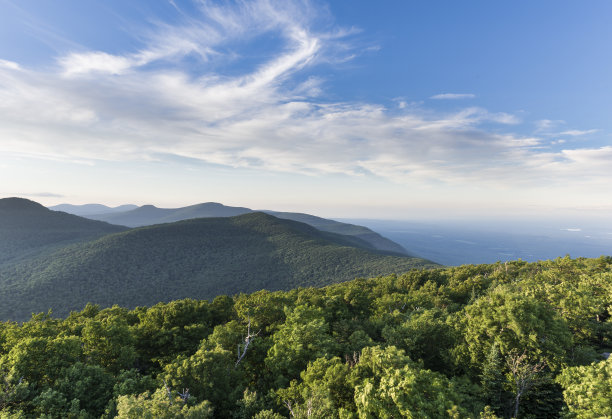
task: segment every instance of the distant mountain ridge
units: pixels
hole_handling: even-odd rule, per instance
[[[258,212],[249,208],[226,206],[222,204],[213,202],[208,202],[179,208],[159,208],[152,205],[146,205],[126,211],[110,212],[99,214],[88,214],[83,216],[93,219],[107,222],[113,224],[131,227],[138,227],[179,221],[198,218],[221,217],[229,217]],[[285,212],[261,210],[278,218],[297,221],[305,223],[323,231],[355,237],[355,245],[368,249],[412,256],[404,247],[386,238],[366,227],[340,222],[302,213]],[[63,211],[72,212],[70,206],[63,206]]]
[[[240,215],[253,212],[251,209],[239,207],[231,207],[216,203],[210,202],[185,207],[175,208],[159,208],[153,205],[144,205],[130,210],[113,213],[99,214],[91,214],[87,216],[89,218],[108,222],[112,224],[123,225],[130,227],[138,227],[179,221],[196,218],[225,217]]]
[[[88,302],[109,306],[116,304],[132,307],[183,298],[210,299],[217,295],[251,292],[261,289],[286,290],[302,286],[320,286],[351,279],[437,266],[422,259],[373,252],[353,245],[354,237],[321,231],[304,223],[281,219],[265,213],[256,212],[233,217],[201,218],[132,229],[44,253],[23,261],[15,261],[0,267],[0,319],[25,320],[33,312],[53,310],[56,315],[65,316],[72,310],[81,309]]]
[[[63,204],[47,207],[54,211],[61,211],[80,216],[105,214],[133,210],[139,207],[136,205],[130,204],[122,205],[115,207],[110,207],[100,204],[85,204],[81,205]]]

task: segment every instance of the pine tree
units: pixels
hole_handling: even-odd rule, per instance
[[[503,371],[503,363],[498,343],[494,343],[491,347],[486,359],[481,376],[481,384],[485,403],[491,407],[497,415],[502,415],[504,408],[505,391],[504,390],[505,377]]]

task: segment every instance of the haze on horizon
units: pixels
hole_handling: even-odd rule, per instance
[[[307,212],[322,216],[373,218],[517,217],[606,218],[612,208],[611,74],[612,4],[604,0],[585,2],[556,1],[470,2],[431,1],[347,2],[253,0],[237,1],[80,2],[75,0],[48,2],[0,0],[0,197],[21,196],[49,205],[62,203],[147,204],[170,208],[211,201],[259,209]]]

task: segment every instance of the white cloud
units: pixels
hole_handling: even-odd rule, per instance
[[[548,132],[557,127],[560,125],[565,124],[565,121],[561,120],[542,119],[535,122],[536,130],[536,132],[543,133]]]
[[[507,113],[502,112],[498,113],[495,113],[491,115],[490,119],[493,121],[498,123],[511,125],[520,123],[522,121],[515,115],[509,114]]]
[[[594,129],[590,129],[588,130],[569,130],[558,133],[560,134],[558,135],[575,136],[581,136],[590,134],[598,132],[600,130]]]
[[[36,193],[35,193],[23,194],[27,196],[38,197],[47,197],[58,198],[62,198],[65,196],[64,195],[51,192],[38,192]]]
[[[468,99],[472,99],[476,97],[474,94],[466,93],[461,94],[457,93],[444,93],[442,94],[437,94],[430,97],[430,99],[443,100],[447,100]]]
[[[0,68],[2,68],[14,70],[19,70],[20,68],[19,64],[18,64],[14,62],[0,59]]]
[[[405,184],[490,185],[522,186],[582,181],[587,178],[612,176],[610,148],[590,149],[569,149],[558,152],[542,152],[540,138],[489,130],[482,125],[519,123],[518,117],[505,113],[492,113],[474,106],[453,113],[438,113],[411,106],[401,100],[393,110],[376,103],[329,102],[320,98],[324,89],[321,79],[309,78],[307,69],[317,64],[347,57],[351,42],[341,36],[353,33],[339,29],[315,30],[313,21],[316,11],[301,2],[285,2],[279,10],[266,0],[240,3],[240,7],[231,10],[203,1],[201,21],[193,17],[182,26],[158,25],[159,32],[149,36],[146,48],[117,56],[100,51],[72,53],[57,60],[61,67],[54,72],[34,71],[0,62],[0,152],[85,162],[163,159],[168,154],[224,165],[307,174],[346,174],[352,176],[372,175]],[[233,40],[253,37],[272,32],[282,39],[282,46],[264,62],[231,77],[213,72],[214,64],[195,77],[180,66],[181,58],[194,53],[203,63],[239,59],[240,50],[225,47]],[[443,99],[474,98],[473,94],[442,94]],[[542,120],[537,128],[550,129],[559,122]],[[161,64],[153,69],[145,66],[155,61]]]
[[[549,136],[572,136],[570,137],[589,135],[601,131],[597,129],[579,130],[574,129],[568,130],[560,131],[560,126],[567,125],[566,121],[560,120],[552,120],[545,119],[536,121],[536,132],[542,135]]]
[[[102,52],[90,52],[86,53],[73,53],[61,58],[59,62],[66,75],[74,75],[94,72],[98,72],[112,74],[119,74],[123,73],[134,65],[134,62],[126,57],[116,56]]]
[[[590,149],[582,148],[584,149],[563,150],[562,152],[563,156],[574,163],[580,164],[586,166],[603,166],[608,167],[612,161],[612,146],[607,146],[603,147]]]

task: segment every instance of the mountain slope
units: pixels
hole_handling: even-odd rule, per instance
[[[318,286],[360,277],[407,271],[415,267],[427,267],[435,265],[422,259],[385,255],[347,246],[346,237],[321,232],[310,226],[289,220],[282,220],[263,213],[252,213],[240,216],[224,218],[204,218],[140,228],[107,236],[91,242],[70,247],[18,264],[6,267],[0,271],[0,319],[25,319],[33,312],[44,311],[51,307],[57,315],[65,315],[71,310],[80,309],[88,302],[109,306],[115,304],[130,307],[189,297],[209,300],[217,295],[250,292],[265,288],[270,290],[289,289],[301,286]]]
[[[365,242],[373,250],[378,250],[405,255],[410,255],[404,247],[364,226],[346,223],[314,216],[309,214],[288,212],[266,211],[265,212],[278,218],[292,220],[305,223],[314,227],[320,230],[355,237]]]
[[[37,203],[26,199],[17,198],[0,199],[0,266],[12,260],[28,257],[80,241],[88,241],[108,234],[125,231],[125,227],[111,225],[107,223],[92,220],[61,212],[52,211]]]
[[[209,202],[190,206],[172,209],[158,208],[152,205],[147,205],[127,211],[121,212],[98,214],[87,214],[89,218],[108,222],[114,224],[135,227],[165,223],[197,218],[220,217],[230,217],[255,212],[248,208],[227,206],[217,203]],[[380,250],[405,255],[410,255],[402,246],[386,238],[366,227],[340,222],[302,213],[282,212],[265,210],[261,211],[270,214],[278,218],[293,220],[305,223],[323,231],[351,236],[355,239],[353,245],[370,250]]]

